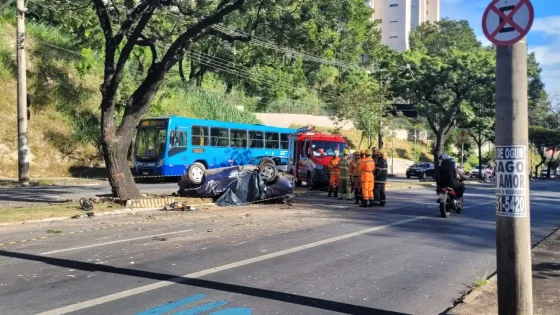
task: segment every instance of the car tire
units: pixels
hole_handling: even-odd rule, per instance
[[[203,164],[199,162],[195,162],[188,168],[187,173],[187,177],[190,183],[196,185],[201,185],[204,181],[205,174],[206,170],[206,168]]]
[[[412,177],[410,175],[406,175],[407,179],[410,179]]]
[[[265,159],[259,163],[259,164],[258,170],[260,177],[264,179],[265,180],[267,184],[271,184],[275,182],[278,176],[278,171],[274,162],[271,160],[269,160],[273,162],[264,161]]]
[[[419,174],[419,179],[425,179],[425,174],[421,174],[420,176]]]

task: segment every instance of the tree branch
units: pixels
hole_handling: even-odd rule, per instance
[[[142,0],[130,13],[122,24],[121,27],[115,36],[114,35],[115,46],[119,46],[125,34],[127,34],[131,28],[133,24],[137,21],[140,16],[144,16],[144,11],[150,6],[157,3],[161,0]],[[94,0],[97,2],[101,2],[104,0]]]
[[[209,27],[218,23],[221,22],[224,17],[232,12],[237,10],[245,4],[246,0],[235,0],[234,2],[225,4],[221,3],[222,7],[211,15],[203,19],[190,28],[176,39],[162,58],[161,63],[163,67],[162,71],[167,71],[183,56],[186,49],[192,41],[209,31]]]
[[[152,59],[152,63],[156,63],[157,59],[157,52],[154,39],[150,38],[148,38],[140,33],[139,38],[142,40],[137,40],[136,43],[139,46],[145,47],[149,47],[151,49]]]
[[[101,27],[103,31],[105,37],[106,43],[107,44],[113,40],[113,33],[109,15],[107,11],[107,8],[103,0],[93,0],[95,5],[96,13],[99,19]],[[115,63],[113,61],[111,64]]]
[[[247,42],[251,40],[251,35],[247,36],[243,35],[231,35],[216,29],[209,29],[207,33],[214,36],[218,37],[231,43],[235,41],[240,41]]]
[[[118,85],[124,73],[124,67],[129,58],[134,46],[138,43],[138,39],[141,35],[152,16],[155,10],[158,5],[160,0],[146,0],[143,2],[150,2],[150,5],[143,12],[139,21],[135,28],[132,32],[132,34],[128,36],[126,44],[122,50],[119,56],[117,64],[115,70],[115,75],[113,79],[113,84]],[[152,55],[155,50],[155,45],[153,45]],[[154,58],[155,54],[151,56]]]

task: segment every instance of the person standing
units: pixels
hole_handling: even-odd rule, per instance
[[[340,177],[338,193],[340,194],[338,197],[339,201],[343,198],[343,194],[346,193],[347,200],[351,200],[351,184],[349,168],[350,168],[350,163],[349,152],[346,148],[343,151],[343,156],[340,161],[339,164]]]
[[[338,195],[338,188],[340,180],[340,174],[339,163],[341,159],[339,156],[339,151],[335,149],[333,159],[330,161],[328,167],[330,171],[329,186],[328,197],[331,197],[333,192],[335,197],[339,196]]]
[[[386,193],[385,195],[388,168],[387,167],[387,160],[382,151],[378,149],[376,160],[375,176],[374,193],[374,206],[385,206],[386,202]]]
[[[374,179],[375,161],[371,158],[371,154],[368,152],[366,152],[366,157],[362,161],[359,166],[361,185],[363,197],[361,207],[373,207],[373,197]]]
[[[362,158],[361,156],[365,152],[361,151],[355,151],[353,157],[353,158],[350,164],[350,171],[352,184],[352,188],[354,193],[355,199],[355,204],[359,204],[361,199],[361,187],[359,167],[360,162]]]

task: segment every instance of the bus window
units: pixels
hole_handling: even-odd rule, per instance
[[[197,126],[193,126],[191,129],[192,139],[191,137],[192,145],[197,146],[206,146],[208,143],[208,129],[207,127]]]
[[[211,128],[211,132],[210,134],[211,140],[211,144],[212,146],[225,147],[229,146],[229,130],[226,128]]]
[[[281,149],[283,149],[287,150],[289,147],[288,134],[280,134],[280,141]]]
[[[157,158],[161,156],[165,152],[166,142],[166,135],[167,131],[166,129],[152,128],[139,128],[138,131],[136,141],[136,156],[143,158]]]
[[[264,135],[266,135],[266,148],[271,149],[278,149],[279,147],[279,134],[277,133],[268,133],[268,132]]]
[[[187,147],[187,135],[186,131],[171,130],[170,135],[170,146],[171,148],[176,147]]]
[[[233,129],[230,131],[231,141],[231,146],[233,147],[246,148],[247,146],[247,131],[245,130]]]
[[[249,144],[250,148],[263,148],[264,146],[264,133],[259,131],[249,131],[249,136],[250,142]]]

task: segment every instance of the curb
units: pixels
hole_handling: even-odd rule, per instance
[[[95,213],[95,217],[109,216],[112,215],[133,214],[142,213],[142,212],[159,211],[163,209],[159,207],[153,207],[151,208],[131,208],[123,209],[107,212],[103,212]],[[72,220],[72,217],[54,217],[50,218],[36,220],[20,221],[0,223],[0,226],[6,226],[26,224],[33,223],[40,223],[54,221]]]

